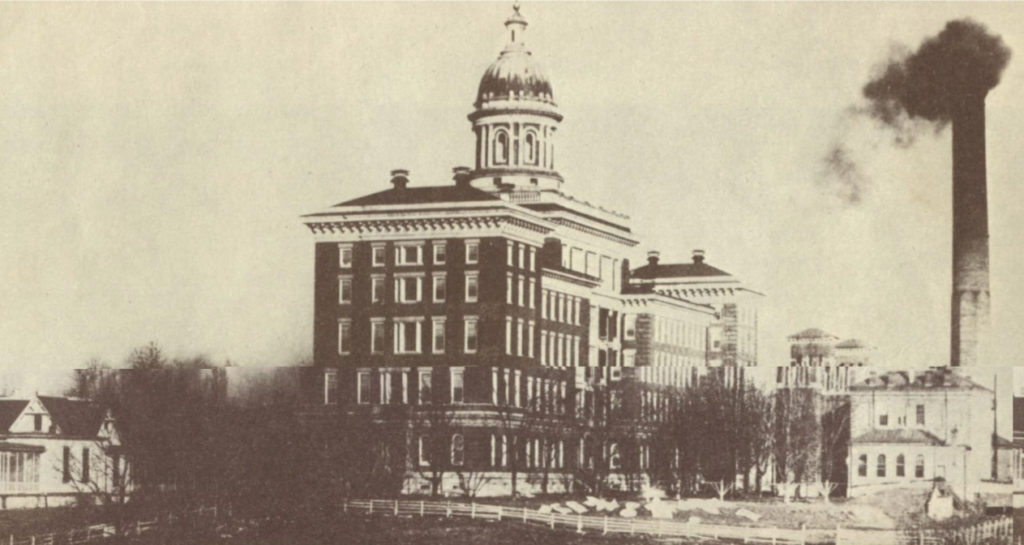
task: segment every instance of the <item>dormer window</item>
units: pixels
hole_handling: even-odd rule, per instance
[[[38,432],[42,431],[43,425],[43,415],[39,414],[33,415],[34,419],[33,426],[34,431]]]

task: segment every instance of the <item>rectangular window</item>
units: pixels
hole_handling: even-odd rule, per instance
[[[369,404],[371,391],[370,377],[370,373],[366,371],[362,371],[357,374],[357,404]]]
[[[464,403],[464,373],[463,369],[451,368],[451,403]]]
[[[925,425],[925,406],[922,404],[918,404],[916,407],[916,424],[920,426]]]
[[[505,330],[505,353],[508,355],[512,355],[512,317],[506,317]]]
[[[529,250],[529,271],[536,271],[536,249],[532,247]]]
[[[451,466],[459,467],[464,464],[464,455],[465,447],[463,434],[452,434],[451,445]]]
[[[526,268],[525,255],[525,246],[519,243],[518,248],[518,263],[520,268]]]
[[[432,326],[433,332],[432,336],[433,340],[432,349],[433,353],[437,354],[444,353],[445,349],[446,339],[445,330],[446,324],[444,318],[435,318],[432,322]]]
[[[635,334],[636,322],[637,318],[635,314],[626,314],[624,318],[624,328],[623,335],[624,339],[629,340],[635,339]]]
[[[427,450],[427,439],[423,436],[418,436],[418,459],[420,467],[430,467],[429,458]]]
[[[513,304],[513,275],[510,273],[506,273],[506,304]]]
[[[336,371],[329,371],[325,373],[324,400],[324,404],[327,405],[337,404],[338,380],[338,375]]]
[[[350,353],[350,348],[351,320],[343,320],[338,322],[338,354],[343,355]]]
[[[534,345],[535,327],[535,323],[532,319],[528,324],[528,328],[526,341],[527,345],[527,353],[528,357],[533,358],[534,356]]]
[[[547,331],[541,331],[540,344],[540,365],[547,365],[547,358],[546,356],[547,352],[546,348],[547,342]]]
[[[352,302],[352,277],[349,276],[345,277],[339,277],[338,281],[339,303],[344,304],[348,304]]]
[[[382,276],[373,276],[371,279],[371,299],[372,303],[383,303],[385,295],[384,292],[385,278]]]
[[[89,448],[83,448],[82,451],[81,474],[81,483],[90,483],[90,452]]]
[[[420,276],[399,276],[395,278],[395,301],[401,303],[419,303],[422,299],[422,282],[423,278]]]
[[[888,415],[886,414],[883,414],[879,415],[879,426],[884,427],[884,426],[888,426]]]
[[[402,266],[419,265],[423,264],[423,243],[417,243],[415,244],[398,244],[395,248],[395,259],[396,265]]]
[[[470,303],[477,302],[479,295],[479,278],[478,273],[474,272],[472,273],[466,273],[465,280],[465,302]]]
[[[386,251],[384,245],[374,245],[372,248],[372,265],[376,267],[383,266],[385,265],[385,259]]]
[[[422,319],[418,320],[403,320],[395,322],[394,333],[395,337],[394,344],[394,353],[399,354],[413,354],[421,352],[422,325]]]
[[[39,414],[35,414],[33,417],[33,427],[34,431],[42,431],[43,415]]]
[[[476,317],[467,317],[464,321],[464,352],[469,354],[476,353],[478,345],[478,322]]]
[[[521,275],[518,278],[518,306],[525,306],[525,277]]]
[[[385,350],[385,324],[383,319],[375,319],[371,321],[371,353],[383,353]]]
[[[444,302],[446,298],[446,275],[442,274],[436,274],[432,277],[433,287],[433,301],[436,303]]]
[[[466,253],[465,255],[467,264],[475,264],[479,262],[479,241],[466,241]]]
[[[517,343],[516,341],[517,346],[516,355],[520,357],[524,355],[524,322],[521,318],[517,322],[516,337]]]
[[[409,373],[402,370],[401,375],[401,384],[402,392],[401,403],[407,405],[409,402]]]
[[[353,249],[351,244],[343,244],[338,246],[339,250],[339,268],[351,268],[353,259]]]
[[[432,370],[420,370],[418,376],[418,391],[417,398],[418,404],[422,405],[431,403],[432,395]]]
[[[446,263],[446,244],[443,242],[433,242],[433,261],[435,265],[440,265]]]
[[[392,388],[391,373],[388,371],[381,371],[379,375],[379,380],[380,404],[385,405],[391,403],[392,395]]]
[[[532,309],[535,308],[535,294],[536,280],[532,278],[529,281],[529,289],[527,295],[528,307]]]
[[[541,315],[542,319],[548,319],[548,290],[541,289]]]
[[[507,250],[507,267],[514,267],[514,263],[515,243],[511,241],[508,241],[506,246]]]

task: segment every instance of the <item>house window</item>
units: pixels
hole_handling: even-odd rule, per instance
[[[467,264],[475,264],[479,262],[479,241],[467,241],[466,244],[466,256],[465,254]]]
[[[350,353],[350,344],[351,322],[350,320],[343,320],[338,322],[338,353],[341,355],[345,355]]]
[[[338,281],[339,299],[339,303],[344,304],[352,303],[352,277],[339,277]]]
[[[877,457],[877,468],[876,475],[879,477],[886,477],[886,456],[883,454],[879,454]]]
[[[385,257],[386,253],[384,245],[374,245],[372,248],[372,265],[376,267],[385,265]]]
[[[434,354],[444,353],[446,341],[445,330],[445,320],[442,318],[435,318],[432,322],[432,337],[433,341],[432,346],[432,350]]]
[[[888,415],[886,414],[882,414],[880,415],[879,416],[879,426],[884,427],[888,425]]]
[[[382,303],[384,300],[384,286],[385,280],[383,276],[373,276],[371,279],[371,301],[374,303]]]
[[[379,390],[380,404],[385,405],[391,403],[392,395],[392,388],[391,373],[388,371],[382,371],[379,375],[379,380],[380,386]]]
[[[65,484],[66,483],[71,481],[71,448],[66,445],[63,449],[62,469],[63,477],[62,479]]]
[[[432,391],[432,372],[429,370],[420,370],[418,376],[418,395],[417,400],[419,405],[429,404],[431,403]]]
[[[422,325],[422,319],[418,319],[410,320],[406,319],[395,322],[394,332],[395,336],[394,345],[394,352],[397,354],[413,354],[421,352]]]
[[[81,479],[80,479],[82,483],[90,483],[90,453],[89,448],[83,448],[82,451],[81,474]]]
[[[452,466],[459,467],[463,466],[464,462],[464,438],[462,434],[453,434],[451,441],[451,462]]]
[[[478,273],[474,272],[475,273],[466,273],[465,280],[465,301],[469,303],[476,302],[478,301],[479,293],[479,278]]]
[[[434,242],[432,248],[433,246],[433,261],[435,265],[440,265],[446,263],[446,244],[443,242]]]
[[[464,403],[464,370],[453,368],[451,370],[451,403]]]
[[[42,431],[43,415],[39,414],[35,414],[33,417],[33,427],[34,431]]]
[[[427,439],[423,436],[418,436],[418,462],[421,467],[430,467],[429,459],[427,447]]]
[[[865,477],[867,476],[868,464],[868,458],[866,454],[861,454],[858,458],[858,476]]]
[[[337,404],[338,380],[338,376],[336,371],[329,371],[325,373],[324,400],[324,404],[328,405]]]
[[[383,353],[385,350],[385,324],[383,319],[375,319],[371,321],[371,353]]]
[[[343,245],[339,245],[339,268],[351,268],[353,259],[353,250],[352,245],[348,244]]]
[[[423,243],[415,244],[400,244],[395,246],[396,261],[396,265],[402,266],[419,265],[423,265]]]
[[[609,445],[608,452],[608,466],[609,470],[615,471],[621,469],[621,462],[618,444],[613,442]]]
[[[416,303],[422,301],[422,282],[423,278],[420,276],[401,276],[395,278],[395,301],[401,303]]]
[[[915,459],[915,478],[923,478],[925,474],[925,460],[923,455],[918,454]]]
[[[436,303],[444,302],[446,298],[446,275],[442,274],[435,274],[432,279],[433,285],[433,301]]]
[[[895,474],[897,477],[901,477],[905,476],[905,458],[903,454],[899,454],[896,459],[896,465]]]
[[[371,387],[370,380],[370,373],[366,371],[362,371],[357,374],[357,404],[369,404],[370,400]]]
[[[925,406],[922,404],[918,404],[916,407],[916,424],[920,426],[925,426]]]
[[[464,353],[476,353],[478,345],[478,323],[477,318],[473,317],[474,318],[467,317],[464,321]]]

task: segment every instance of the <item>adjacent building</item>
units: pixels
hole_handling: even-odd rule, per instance
[[[32,395],[24,399],[0,398],[0,508],[39,507],[69,504],[83,498],[99,501],[101,496],[113,496],[127,492],[128,466],[120,451],[120,439],[116,424],[110,412],[88,401],[67,398]]]

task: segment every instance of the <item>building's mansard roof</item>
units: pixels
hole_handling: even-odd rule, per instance
[[[850,349],[867,348],[866,343],[859,339],[852,338],[840,342],[835,345],[835,348],[842,349]]]
[[[386,190],[366,195],[334,205],[333,207],[425,204],[448,203],[457,203],[499,200],[494,194],[466,185],[447,185],[441,186],[407,187],[393,187]]]
[[[932,368],[915,371],[903,370],[889,372],[869,377],[849,388],[853,391],[875,391],[879,390],[892,391],[926,391],[937,390],[990,391],[989,389],[947,368]]]
[[[837,339],[839,338],[818,328],[809,328],[789,336],[788,340],[810,340],[833,339]]]
[[[945,444],[941,439],[926,431],[918,429],[874,429],[852,439],[851,443],[856,444],[921,444],[933,446],[941,446]]]
[[[699,263],[689,263],[647,264],[636,269],[631,272],[632,277],[638,279],[652,279],[675,278],[726,276],[732,276],[731,274],[708,264],[701,262]]]

